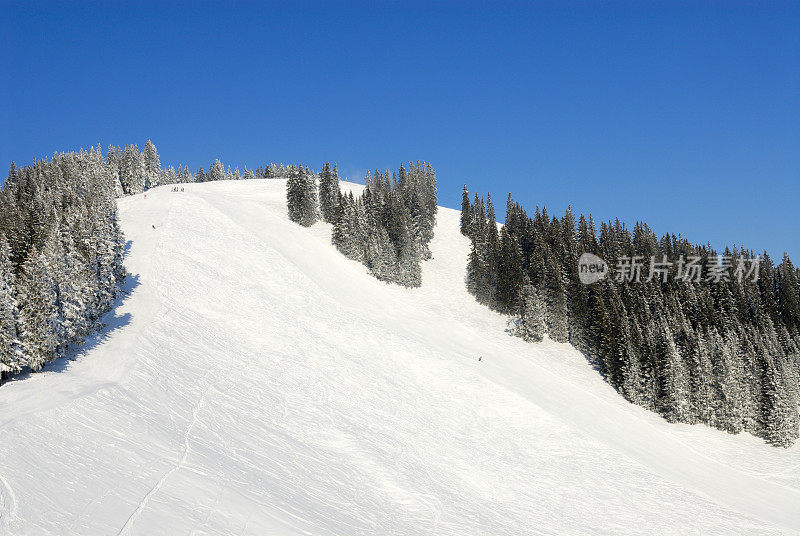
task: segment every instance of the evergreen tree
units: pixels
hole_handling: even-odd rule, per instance
[[[4,236],[0,236],[0,381],[10,373],[18,373],[22,365],[19,354],[17,335],[18,312],[16,299],[14,293],[15,279],[10,255],[11,251],[7,240]]]
[[[318,204],[316,178],[307,168],[291,166],[289,170],[289,178],[287,182],[287,206],[290,220],[305,226],[311,226],[317,221],[318,215]]]
[[[461,209],[460,226],[461,233],[466,236],[470,236],[471,233],[470,226],[472,220],[470,199],[466,184],[465,184],[463,188]]]
[[[766,369],[765,410],[765,435],[767,440],[774,445],[782,447],[790,447],[798,438],[799,433],[798,426],[798,409],[797,400],[791,395],[790,390],[786,384],[782,367],[769,358]]]
[[[319,200],[320,208],[323,220],[328,223],[334,223],[336,215],[337,203],[339,191],[339,186],[338,171],[336,165],[331,169],[330,164],[326,162],[323,167],[319,177]]]
[[[144,149],[142,154],[144,170],[146,176],[145,181],[145,188],[148,189],[160,185],[161,166],[158,153],[154,144],[148,139],[145,144]]]
[[[513,333],[527,341],[541,342],[546,331],[544,307],[538,292],[534,286],[527,282],[520,290],[520,295],[518,301],[520,305]]]
[[[56,336],[57,324],[56,292],[54,283],[50,275],[45,257],[34,249],[23,265],[20,283],[20,331],[24,359],[27,365],[34,371],[40,370],[46,363],[53,360],[58,343]]]
[[[301,207],[302,213],[300,224],[307,227],[312,225],[319,219],[319,205],[318,201],[316,176],[306,168],[301,171],[302,185]]]
[[[682,358],[678,352],[672,334],[665,321],[662,320],[662,325],[664,356],[662,364],[662,385],[663,392],[661,406],[661,411],[669,422],[688,422],[690,414],[689,393],[689,386],[685,366]]]
[[[524,275],[522,261],[522,253],[517,238],[508,234],[504,226],[500,233],[500,249],[498,257],[496,302],[499,309],[510,312],[517,308],[516,300],[519,295]]]
[[[135,195],[140,194],[145,190],[146,182],[146,173],[143,159],[141,153],[135,145],[127,145],[123,151],[120,158],[119,171],[120,182],[125,195]]]
[[[204,179],[207,181],[216,181],[225,180],[226,176],[224,168],[220,160],[219,159],[215,159],[210,168],[209,172]]]
[[[800,285],[797,272],[788,256],[784,254],[783,261],[778,271],[776,284],[777,290],[778,313],[782,322],[790,333],[800,334]]]

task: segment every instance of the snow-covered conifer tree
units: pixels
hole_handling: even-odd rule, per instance
[[[159,185],[161,177],[161,165],[159,156],[155,145],[148,139],[145,144],[142,154],[144,170],[146,175],[146,188],[151,188]]]
[[[225,180],[226,176],[224,167],[219,159],[215,159],[211,166],[209,171],[205,178],[206,181],[216,181]]]
[[[58,321],[56,303],[56,291],[54,283],[49,274],[46,258],[34,248],[23,265],[19,286],[20,290],[19,295],[20,335],[25,362],[32,370],[37,371],[54,358],[58,342],[56,335]]]
[[[146,184],[146,173],[142,154],[135,145],[127,145],[121,154],[119,168],[119,173],[121,185],[125,195],[135,195],[143,192]]]
[[[15,373],[19,371],[22,365],[20,358],[17,336],[18,312],[14,290],[15,280],[10,255],[11,251],[6,236],[0,236],[0,375],[0,381],[9,373]]]
[[[527,341],[532,341],[537,342],[542,340],[546,330],[545,323],[545,316],[543,303],[536,288],[528,282],[520,288],[518,301],[520,305],[518,311],[518,315],[515,322],[515,326],[513,333]]]
[[[335,219],[339,190],[338,175],[338,171],[336,166],[332,169],[327,161],[323,166],[322,170],[319,175],[319,201],[322,217],[325,222],[333,223]]]

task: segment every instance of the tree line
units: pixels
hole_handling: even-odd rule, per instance
[[[433,236],[437,206],[436,179],[434,169],[426,162],[409,163],[408,170],[402,163],[397,173],[375,171],[367,174],[364,190],[357,198],[352,193],[342,194],[339,187],[337,167],[326,163],[318,175],[300,165],[289,168],[287,186],[287,206],[290,219],[302,225],[310,226],[320,219],[333,225],[332,242],[344,255],[365,265],[377,279],[409,287],[421,286],[421,262],[431,257],[429,243]]]
[[[192,174],[185,165],[162,167],[156,146],[148,139],[142,151],[134,143],[123,147],[109,146],[105,158],[99,145],[87,151],[57,153],[49,160],[39,160],[18,169],[13,162],[0,194],[0,381],[25,370],[38,371],[46,364],[65,354],[70,345],[81,344],[88,335],[102,327],[100,317],[112,308],[126,274],[123,264],[124,239],[118,223],[115,197],[140,194],[159,185],[212,181],[287,177],[290,169],[282,163],[260,166],[255,170],[226,167],[216,158],[205,173],[202,167]]]
[[[214,159],[206,172],[202,166],[192,173],[187,166],[179,165],[177,171],[172,165],[162,169],[157,149],[149,139],[141,152],[136,144],[126,145],[124,149],[116,146],[109,146],[105,163],[117,197],[140,194],[152,188],[162,185],[171,184],[198,183],[223,180],[237,180],[283,178],[287,177],[289,168],[283,164],[270,164],[266,166],[260,166],[254,170],[246,168],[242,171],[237,167],[224,166],[220,159]]]
[[[462,199],[461,232],[470,238],[471,246],[467,269],[467,287],[480,303],[513,317],[511,332],[527,340],[539,341],[546,335],[555,341],[572,343],[619,393],[633,403],[655,411],[671,422],[702,423],[734,433],[745,431],[785,448],[797,441],[800,386],[800,273],[786,254],[777,266],[766,252],[759,257],[741,248],[719,254],[708,245],[695,245],[671,233],[658,238],[644,222],[637,222],[631,230],[619,221],[601,223],[599,233],[591,216],[575,218],[571,208],[559,219],[538,208],[530,218],[521,205],[508,196],[505,224],[498,227],[491,196],[471,198],[465,185]],[[638,281],[607,277],[590,285],[580,282],[577,263],[582,253],[592,253],[612,263],[620,258],[663,259],[700,258],[700,264],[718,272],[723,258],[739,258],[752,263],[759,260],[758,278],[726,277],[686,282],[675,277],[675,265],[662,271],[666,275]]]
[[[30,165],[18,168],[13,163],[0,194],[0,370],[4,379],[23,370],[38,371],[47,363],[63,355],[71,344],[80,344],[86,336],[101,326],[100,317],[111,309],[126,273],[123,265],[124,239],[118,224],[115,197],[117,183],[99,148],[87,151],[56,154],[49,160],[39,160]]]

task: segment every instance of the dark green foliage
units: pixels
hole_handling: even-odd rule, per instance
[[[527,341],[537,342],[542,340],[546,331],[544,306],[537,290],[534,286],[529,283],[523,286],[520,290],[520,294],[518,299],[519,305],[513,331],[515,335],[520,337]]]
[[[651,255],[658,260],[697,257],[705,268],[718,254],[708,246],[694,245],[672,234],[658,238],[645,223],[637,222],[631,231],[620,220],[602,223],[598,232],[591,217],[575,217],[570,208],[560,220],[537,208],[532,218],[509,196],[506,207],[506,220],[498,239],[491,201],[475,196],[471,203],[466,188],[462,197],[461,230],[472,240],[467,269],[467,287],[479,302],[505,313],[516,313],[514,332],[529,340],[538,340],[540,330],[554,340],[573,343],[613,387],[633,403],[658,412],[670,421],[707,424],[735,433],[745,430],[780,446],[789,446],[798,438],[798,404],[800,400],[800,288],[798,272],[786,255],[777,267],[764,252],[758,279],[735,277],[735,265],[726,281],[703,280],[689,283],[676,280],[677,267],[673,266],[667,278],[648,276]],[[613,276],[588,286],[580,282],[576,263],[583,252],[599,255],[613,266],[619,257],[643,256],[642,282],[617,281]],[[726,250],[722,255],[753,260],[755,254],[746,250]]]
[[[304,226],[311,226],[317,221],[319,210],[316,179],[315,175],[308,170],[308,168],[301,166],[291,166],[288,171],[287,192],[287,207],[290,220]]]
[[[336,165],[331,170],[330,164],[326,162],[323,166],[322,170],[319,175],[319,197],[320,209],[323,220],[328,223],[334,223],[336,218],[337,205],[339,193],[339,186],[338,171]]]
[[[419,163],[410,165],[408,171],[402,164],[396,176],[378,171],[368,174],[363,194],[355,199],[351,192],[347,195],[338,194],[338,183],[336,187],[337,196],[332,218],[334,224],[331,240],[345,256],[365,264],[374,276],[381,280],[409,287],[418,287],[421,283],[421,261],[430,257],[428,244],[433,237],[436,211],[436,180],[434,172],[430,165]]]

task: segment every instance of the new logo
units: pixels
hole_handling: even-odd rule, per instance
[[[609,271],[608,264],[602,258],[590,253],[583,253],[578,261],[579,278],[582,283],[589,284],[599,281],[606,277]]]

